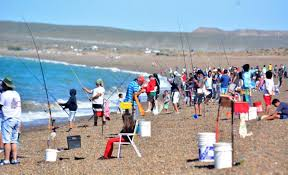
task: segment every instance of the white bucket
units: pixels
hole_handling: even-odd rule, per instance
[[[215,144],[214,145],[214,156],[215,160],[214,163],[214,167],[217,169],[227,168],[231,168],[232,166],[232,148],[231,143],[228,143],[220,142]]]
[[[198,139],[199,157],[199,161],[204,162],[213,162],[214,160],[214,148],[213,144],[217,143],[216,142],[216,135],[215,133],[211,133],[205,132],[207,133],[203,132],[205,133],[198,133]]]
[[[58,150],[54,149],[46,149],[45,160],[46,161],[53,162],[57,160],[57,152],[60,152]]]
[[[151,137],[151,121],[140,120],[139,123],[139,135],[142,137]]]

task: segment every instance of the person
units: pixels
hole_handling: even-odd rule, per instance
[[[204,79],[204,74],[202,70],[198,70],[197,73],[197,77],[195,78],[198,78],[194,80],[195,88],[193,88],[197,91],[195,93],[196,95],[194,99],[194,103],[195,115],[200,116],[202,116],[202,104],[204,101],[204,90],[203,90],[205,87],[204,82],[205,84]]]
[[[268,66],[268,70],[271,71],[272,71],[273,67],[272,64],[269,64]]]
[[[284,74],[284,69],[282,64],[281,64],[278,70],[278,74],[279,88],[282,86]]]
[[[156,90],[157,89],[155,77],[152,75],[149,76],[149,81],[147,86],[146,88],[146,92],[148,99],[148,107],[146,111],[144,112],[152,112],[152,111],[155,106]]]
[[[163,94],[163,99],[164,103],[163,101],[164,105],[163,107],[165,111],[167,114],[168,112],[169,105],[170,99],[170,95],[168,91],[169,90],[165,90]]]
[[[288,104],[283,102],[279,102],[281,101],[278,99],[273,99],[272,103],[276,108],[276,109],[275,113],[274,113],[270,115],[265,115],[261,117],[261,120],[266,119],[266,120],[283,119],[288,119]]]
[[[273,73],[271,71],[267,71],[266,74],[266,78],[264,84],[264,93],[263,97],[265,104],[266,108],[265,109],[265,113],[268,114],[269,112],[272,101],[272,97],[274,94],[274,82],[272,78],[273,77]]]
[[[137,104],[134,98],[135,95],[138,96],[142,93],[145,92],[145,89],[141,87],[144,84],[145,80],[144,76],[143,75],[139,75],[138,77],[128,84],[128,85],[124,102],[131,102],[132,104],[132,115],[134,120],[137,120],[139,115],[139,109]]]
[[[3,120],[3,116],[4,118],[2,110],[0,108],[0,153],[4,151],[4,145],[2,141],[2,135],[1,128]],[[2,79],[0,79],[0,101],[1,99],[1,94],[3,90],[2,85]]]
[[[160,93],[160,80],[157,73],[153,73],[153,75],[156,81],[156,87],[157,87],[156,91],[155,102],[155,111],[157,112],[153,113],[156,115],[161,112],[163,105],[158,103],[159,102],[158,100]],[[159,105],[159,110],[158,108]]]
[[[123,99],[123,94],[121,93],[118,94],[117,107],[118,107],[117,110],[117,114],[121,114],[122,116],[123,112],[123,111],[120,107],[121,102],[123,102],[124,98]]]
[[[95,88],[92,90],[89,89],[85,87],[82,89],[88,93],[92,94],[91,98],[90,99],[92,102],[92,107],[94,115],[94,126],[97,126],[98,117],[101,117],[102,119],[102,125],[104,125],[106,124],[106,120],[104,116],[104,95],[105,91],[103,81],[102,79],[97,79],[96,84],[96,88]]]
[[[220,79],[221,85],[221,94],[227,94],[228,92],[228,87],[231,80],[229,76],[227,75],[228,71],[226,68],[224,71],[224,73],[221,77]]]
[[[175,114],[179,114],[178,103],[179,103],[180,95],[179,90],[180,92],[181,81],[179,81],[180,74],[176,71],[175,71],[172,77],[172,78],[167,79],[168,81],[171,85],[171,94],[172,98],[171,98]]]
[[[77,93],[76,89],[70,89],[70,93],[69,91],[70,96],[69,100],[65,103],[58,102],[59,105],[64,107],[64,109],[67,108],[69,109],[69,115],[68,119],[69,123],[69,130],[68,128],[67,132],[70,132],[74,126],[73,122],[75,121],[75,115],[78,107],[77,104],[76,93]]]
[[[135,124],[134,119],[133,121],[133,117],[127,110],[122,116],[123,121],[123,125],[124,125],[120,133],[132,133],[134,132]],[[102,157],[98,158],[98,160],[100,160],[112,158],[113,148],[114,141],[115,142],[120,142],[120,137],[114,137],[116,138],[111,138],[107,141],[106,148]],[[123,136],[121,139],[121,142],[129,142],[129,138],[127,137],[130,137],[131,140],[133,136]]]
[[[18,92],[14,90],[16,88],[15,87],[11,78],[7,77],[2,81],[3,94],[2,92],[0,102],[0,108],[3,112],[4,120],[2,124],[2,140],[4,144],[4,159],[0,164],[1,165],[13,164],[17,164],[21,163],[17,159],[17,146],[21,123],[21,100],[20,96]],[[12,159],[10,163],[10,156],[12,152]]]
[[[212,75],[212,71],[210,70],[209,69],[208,74],[205,80],[205,86],[207,90],[209,93],[206,97],[205,103],[207,104],[209,101],[210,100],[212,99],[213,95],[213,86],[212,88],[213,84]]]
[[[250,106],[252,102],[251,99],[252,92],[251,91],[251,76],[250,65],[248,64],[246,64],[242,66],[243,70],[242,76],[243,82],[242,88],[243,92],[243,100],[244,102],[248,102]]]

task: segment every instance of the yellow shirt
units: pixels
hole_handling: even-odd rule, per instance
[[[272,71],[272,65],[270,63],[268,66],[268,70],[271,71]]]

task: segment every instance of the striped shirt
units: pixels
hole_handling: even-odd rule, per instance
[[[133,82],[129,83],[126,93],[125,100],[124,98],[124,102],[133,102],[133,94],[139,91],[140,89],[140,87],[136,81],[131,81]]]

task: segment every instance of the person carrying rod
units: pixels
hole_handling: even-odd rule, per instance
[[[104,95],[105,91],[103,81],[102,79],[98,79],[96,82],[96,88],[92,89],[94,90],[87,89],[89,88],[83,87],[83,89],[84,91],[90,94],[92,94],[91,98],[90,96],[90,101],[92,101],[92,107],[94,115],[94,126],[97,126],[98,117],[102,117],[102,125],[104,125],[106,124],[106,120],[104,116],[103,117],[104,113],[103,111],[104,107]]]
[[[131,82],[129,84],[127,89],[126,94],[124,101],[125,102],[131,102],[133,107],[132,108],[132,115],[134,120],[137,120],[139,115],[139,110],[138,106],[135,101],[134,97],[135,95],[138,96],[142,93],[145,92],[145,89],[141,88],[141,87],[145,81],[145,80],[144,76],[140,75],[138,77]]]

